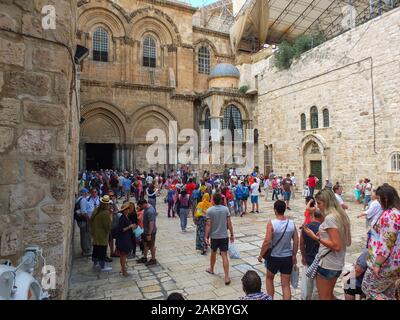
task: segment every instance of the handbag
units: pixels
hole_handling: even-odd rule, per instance
[[[332,251],[330,249],[327,253],[322,256],[317,255],[314,260],[313,262],[308,268],[306,272],[306,276],[311,279],[315,279],[316,275],[317,275],[317,271],[320,261],[325,257]]]
[[[284,231],[282,235],[279,239],[274,246],[270,247],[266,252],[263,257],[264,259],[264,260],[268,261],[270,259],[272,252],[272,251],[279,243],[282,239],[287,229],[289,222],[289,218],[288,221],[285,227]]]

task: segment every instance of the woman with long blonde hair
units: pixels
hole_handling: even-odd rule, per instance
[[[324,217],[324,222],[320,225],[319,232],[316,234],[305,226],[303,226],[304,232],[311,238],[320,243],[318,255],[321,259],[318,266],[316,282],[320,300],[336,300],[333,292],[337,281],[341,273],[345,263],[346,247],[351,246],[351,240],[350,221],[346,213],[336,199],[334,193],[330,190],[324,189],[318,193],[315,197],[319,209]]]

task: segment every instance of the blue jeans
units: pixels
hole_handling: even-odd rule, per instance
[[[276,200],[279,200],[278,195],[279,194],[278,189],[273,189],[272,196],[272,200],[273,202],[276,197]]]
[[[180,208],[179,213],[180,220],[181,224],[181,229],[182,231],[186,230],[187,225],[187,221],[189,210],[189,208]]]

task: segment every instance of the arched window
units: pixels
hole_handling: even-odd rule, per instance
[[[315,129],[318,128],[318,110],[316,106],[313,106],[310,111],[311,125],[311,129]]]
[[[303,112],[303,114],[301,114],[301,130],[306,130],[306,116]]]
[[[204,123],[204,128],[208,130],[211,130],[210,115],[210,111],[208,107],[205,112]]]
[[[258,129],[254,129],[254,144],[258,144],[259,136]]]
[[[400,172],[400,154],[398,151],[391,156],[391,171],[395,171]]]
[[[210,53],[208,49],[208,48],[204,47],[200,47],[198,51],[198,72],[202,74],[210,74]]]
[[[326,107],[323,111],[323,124],[325,128],[330,126],[329,111]]]
[[[95,30],[95,31],[93,35],[93,59],[94,61],[98,61],[107,62],[108,60],[108,35],[107,31],[100,27]]]
[[[232,133],[232,138],[234,138],[234,130],[240,130],[240,134],[243,127],[242,118],[240,111],[236,106],[232,105],[229,105],[224,111],[223,125],[223,129],[229,129]]]
[[[150,36],[146,36],[143,41],[143,65],[144,67],[148,67],[155,68],[156,66],[156,44],[155,40],[151,37]]]

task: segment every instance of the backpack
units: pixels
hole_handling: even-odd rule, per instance
[[[242,186],[238,186],[236,189],[235,194],[237,200],[242,200],[244,196],[244,195],[243,191]]]
[[[86,221],[86,220],[82,218],[80,213],[77,212],[80,210],[80,204],[83,198],[83,196],[82,196],[75,202],[74,211],[74,219],[78,222]]]
[[[182,197],[181,195],[179,203],[180,204],[180,208],[188,208],[189,206],[189,200],[187,196]]]
[[[195,199],[199,199],[201,195],[201,193],[200,189],[195,189],[192,194],[192,198]]]

